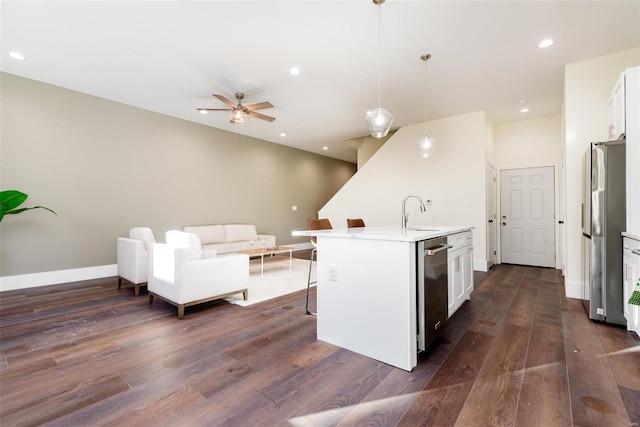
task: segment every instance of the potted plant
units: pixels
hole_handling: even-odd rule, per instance
[[[4,191],[0,191],[0,220],[1,222],[5,215],[12,214],[16,214],[33,209],[45,209],[57,215],[53,210],[44,206],[24,207],[18,208],[28,197],[28,195],[16,190],[6,190]]]

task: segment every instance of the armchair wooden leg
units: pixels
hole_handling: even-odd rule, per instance
[[[134,296],[139,296],[140,292],[140,286],[142,285],[138,284],[135,284],[134,287],[135,287],[134,292]]]
[[[122,278],[120,277],[118,277],[118,289],[121,289],[122,282]]]
[[[246,301],[248,300],[248,289],[245,289],[242,291],[243,295],[243,300]]]
[[[181,319],[184,317],[185,304],[179,304],[178,307],[178,318]]]
[[[151,293],[149,293],[149,304],[150,306],[153,302],[153,298],[155,296]]]

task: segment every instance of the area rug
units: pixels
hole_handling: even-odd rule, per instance
[[[291,272],[289,269],[289,260],[284,257],[265,258],[264,263],[264,274],[261,275],[260,259],[252,259],[250,262],[250,269],[248,290],[249,296],[248,300],[244,301],[241,294],[234,295],[230,297],[225,298],[228,302],[243,306],[246,306],[301,290],[306,289],[309,269],[309,261],[296,258],[292,259],[292,263]],[[311,280],[316,281],[316,262],[314,261],[312,269]]]

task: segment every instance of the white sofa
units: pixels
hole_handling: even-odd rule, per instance
[[[153,303],[154,296],[162,299],[178,307],[178,318],[183,319],[185,307],[221,298],[241,292],[246,301],[248,297],[249,256],[245,254],[230,254],[218,256],[214,250],[204,251],[200,249],[200,243],[194,234],[171,230],[166,233],[166,244],[157,243],[150,248],[148,279],[149,305]]]
[[[219,254],[264,247],[271,247],[276,246],[276,237],[273,235],[268,235],[258,234],[255,225],[251,224],[219,224],[215,225],[187,226],[183,228],[184,232],[196,234],[201,242],[202,250],[215,250]]]

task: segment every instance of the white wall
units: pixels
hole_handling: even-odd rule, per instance
[[[494,128],[494,142],[495,164],[497,170],[498,190],[500,186],[500,171],[510,169],[527,168],[547,166],[553,166],[555,170],[554,185],[555,199],[555,213],[556,219],[561,219],[561,208],[562,188],[560,184],[562,156],[562,138],[561,129],[562,125],[560,114],[545,117],[497,125]],[[556,268],[561,268],[561,229],[556,220],[555,242]],[[500,215],[500,190],[497,195],[498,215]],[[498,227],[498,240],[500,237],[500,227]],[[498,245],[498,254],[500,257],[500,245]]]
[[[608,99],[616,81],[625,68],[640,65],[640,47],[571,64],[565,66],[564,124],[565,132],[565,158],[566,168],[565,173],[566,191],[565,196],[566,216],[565,220],[566,244],[566,265],[565,290],[568,297],[581,298],[583,291],[581,268],[581,233],[582,157],[590,142],[606,140],[608,135],[607,110]]]
[[[458,225],[474,227],[474,269],[486,270],[486,190],[485,186],[486,154],[486,119],[485,112],[481,111],[433,121],[426,123],[429,135],[437,140],[438,144],[431,158],[423,159],[418,155],[417,140],[425,133],[425,123],[400,128],[369,160],[352,178],[319,212],[319,217],[329,218],[334,228],[346,227],[346,217],[362,217],[367,225],[401,225],[401,211],[403,198],[411,194],[432,200],[432,205],[427,207],[427,213],[420,213],[415,200],[408,200],[409,224],[436,225]]]

